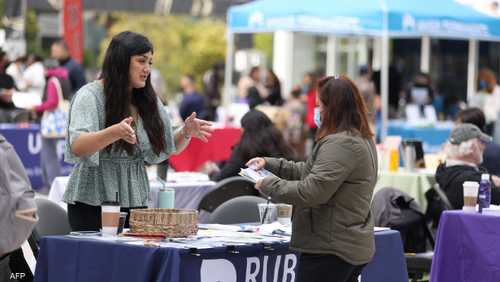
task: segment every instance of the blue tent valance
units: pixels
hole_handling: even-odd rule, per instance
[[[390,37],[418,37],[425,36],[464,39],[471,39],[500,41],[500,17],[496,17],[477,11],[470,6],[461,4],[453,0],[421,0],[417,1],[379,0],[309,0],[305,1],[293,0],[261,0],[243,5],[231,7],[228,13],[228,26],[230,31],[238,33],[271,32],[278,30],[293,31],[315,33],[378,36],[387,31]]]

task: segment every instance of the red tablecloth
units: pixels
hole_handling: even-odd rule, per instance
[[[241,134],[241,128],[221,128],[213,130],[212,137],[210,137],[207,144],[196,138],[193,138],[188,146],[181,154],[170,157],[170,165],[177,171],[195,171],[207,161],[222,161],[226,160],[230,157],[233,145],[239,142]]]

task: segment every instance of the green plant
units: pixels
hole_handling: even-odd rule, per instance
[[[108,36],[101,44],[101,50],[98,62],[102,62],[105,51],[112,37],[122,31],[129,30],[143,34],[151,40],[155,48],[153,62],[154,67],[159,69],[166,81],[168,91],[167,96],[171,97],[179,88],[179,80],[183,74],[190,74],[195,76],[200,87],[203,73],[211,67],[214,63],[224,59],[225,53],[225,24],[221,21],[209,19],[195,19],[188,17],[114,13],[113,18],[114,23],[109,30]]]

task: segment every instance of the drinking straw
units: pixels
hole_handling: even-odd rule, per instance
[[[264,222],[268,212],[270,200],[271,200],[271,197],[268,197],[267,200],[266,207],[264,211],[263,218],[262,216],[261,224],[264,224]]]

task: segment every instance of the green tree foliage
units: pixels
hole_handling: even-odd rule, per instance
[[[179,89],[179,80],[183,74],[190,74],[195,76],[200,87],[203,73],[210,68],[215,63],[224,59],[225,53],[225,24],[221,21],[209,19],[194,19],[186,17],[172,16],[165,16],[130,14],[117,13],[113,15],[115,19],[106,39],[102,42],[99,62],[103,61],[105,51],[112,37],[118,33],[127,30],[137,32],[145,35],[151,40],[154,46],[154,52],[153,65],[160,70],[167,83],[168,93],[169,97]]]
[[[262,52],[266,57],[267,68],[272,68],[273,54],[273,34],[271,33],[258,33],[253,35],[254,47],[256,49]]]

